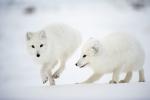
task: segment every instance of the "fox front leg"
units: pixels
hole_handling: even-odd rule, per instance
[[[56,60],[55,59],[53,63],[49,63],[47,66],[48,79],[50,86],[53,85],[55,85],[55,81],[53,76],[52,73],[52,68],[59,62]]]
[[[51,73],[51,70],[49,70],[48,74],[48,78],[50,86],[53,85],[55,85],[55,81]]]
[[[102,74],[95,73],[85,81],[81,83],[84,83],[82,84],[87,83],[92,83],[96,81],[102,77]]]
[[[41,72],[42,83],[45,84],[48,80],[48,74],[46,70],[47,68],[45,64],[41,69],[40,74]]]

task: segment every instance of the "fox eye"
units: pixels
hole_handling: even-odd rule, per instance
[[[33,45],[30,46],[33,48],[35,48],[35,46]]]
[[[83,59],[84,58],[88,55],[83,55]]]
[[[40,47],[43,47],[43,44],[41,44]]]

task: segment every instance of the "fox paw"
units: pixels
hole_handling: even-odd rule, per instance
[[[145,82],[145,80],[139,80],[139,82]]]
[[[50,82],[50,86],[51,86],[55,85],[55,81],[54,80]]]
[[[113,80],[109,81],[109,84],[117,84],[117,82]]]
[[[119,83],[128,83],[124,80],[120,80]]]
[[[57,72],[55,72],[52,77],[56,79],[59,78],[60,74]]]
[[[44,77],[46,78],[43,78],[43,84],[44,84],[48,81],[48,77]]]

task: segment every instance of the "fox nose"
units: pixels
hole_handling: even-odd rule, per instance
[[[77,62],[75,65],[78,66]]]
[[[40,57],[40,54],[38,52],[36,56],[39,57]]]

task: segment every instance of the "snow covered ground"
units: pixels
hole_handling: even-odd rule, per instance
[[[1,0],[0,3],[0,99],[4,100],[11,99],[9,100],[24,99],[24,100],[33,98],[38,99],[85,99],[90,100],[103,98],[104,99],[130,99],[141,100],[150,99],[150,77],[149,79],[150,73],[149,74],[150,66],[150,45],[149,47],[150,39],[150,9],[147,2],[143,8],[134,8],[126,2],[124,2],[128,0],[103,0],[99,1],[95,0],[90,1],[82,0],[76,0],[76,2],[72,0],[55,0],[57,1],[49,0],[42,0],[37,2],[33,0],[28,1],[24,0],[19,1],[17,0],[12,0],[16,2],[10,2],[11,0]],[[25,34],[29,31],[36,31],[41,29],[49,24],[54,22],[59,23],[65,23],[78,29],[82,34],[84,41],[90,37],[102,37],[112,32],[125,32],[130,33],[139,39],[145,50],[146,54],[146,59],[144,67],[145,71],[146,83],[138,83],[138,73],[134,73],[131,83],[127,84],[121,84],[113,85],[107,84],[110,79],[111,81],[111,74],[105,76],[94,84],[85,85],[73,84],[79,82],[80,82],[86,79],[92,73],[90,69],[87,68],[81,69],[78,68],[74,65],[79,57],[79,50],[68,60],[65,71],[63,72],[61,76],[56,82],[57,86],[49,87],[46,85],[42,85],[39,72],[40,66],[35,63],[28,54],[26,50]],[[33,13],[26,13],[25,8],[30,6],[34,8]],[[5,2],[8,1],[9,3]],[[120,77],[123,78],[123,76]]]
[[[13,87],[9,88],[9,91],[6,91],[6,88],[4,87],[0,90],[4,91],[1,94],[1,100],[7,100],[5,99],[12,100],[29,100],[27,99],[36,100],[93,100],[108,99],[113,100],[111,99],[118,100],[149,100],[149,89],[150,85],[147,83],[137,83],[131,84],[131,83],[129,84],[108,84],[102,85],[98,84],[80,85],[63,85],[48,87],[39,87],[35,86],[23,87]]]

